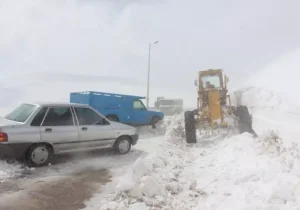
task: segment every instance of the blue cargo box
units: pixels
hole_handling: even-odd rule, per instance
[[[115,109],[120,108],[130,108],[132,107],[131,103],[133,102],[131,101],[145,99],[145,97],[128,95],[116,94],[112,93],[98,92],[91,91],[87,91],[85,92],[74,92],[70,94],[70,102],[75,103],[87,104],[91,106],[92,107]]]
[[[85,104],[89,105],[107,117],[112,120],[117,121],[128,124],[139,125],[144,125],[151,124],[152,120],[155,118],[163,119],[163,113],[159,112],[151,111],[147,110],[142,101],[140,101],[146,97],[118,94],[101,92],[89,91],[84,92],[74,92],[70,94],[70,103],[76,103]]]

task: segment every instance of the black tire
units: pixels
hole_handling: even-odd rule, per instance
[[[246,132],[250,133],[255,134],[252,127],[252,119],[249,112],[247,107],[245,106],[238,106],[235,111],[235,114],[238,118],[238,127],[239,133],[243,133]]]
[[[119,120],[118,116],[114,115],[107,115],[106,118],[111,121],[119,122]]]
[[[195,143],[197,142],[196,135],[195,119],[193,111],[187,111],[184,113],[185,125],[185,130],[186,142],[189,143]]]
[[[126,154],[130,151],[132,143],[131,139],[129,138],[131,137],[123,136],[121,137],[119,137],[116,141],[114,145],[114,147],[115,151],[119,154]],[[128,148],[124,150],[124,147],[123,150],[121,146],[123,142],[125,144],[127,143]]]
[[[156,128],[156,124],[160,121],[160,118],[158,117],[153,117],[151,121],[151,125],[154,130]]]
[[[27,152],[26,156],[27,164],[32,167],[41,167],[49,164],[53,156],[54,152],[52,147],[46,144],[42,144],[44,143],[40,144],[35,144],[30,147]],[[38,160],[34,160],[35,153],[37,152],[40,151],[46,153],[47,153],[47,157],[46,154],[43,160],[43,158],[39,158],[39,162]]]

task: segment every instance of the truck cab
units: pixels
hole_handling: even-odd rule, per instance
[[[90,91],[85,92],[76,92],[70,93],[70,102],[75,103],[86,104],[92,107],[101,113],[107,118],[112,121],[120,122],[126,124],[137,126],[146,125],[150,125],[154,128],[157,123],[164,118],[164,114],[161,112],[149,110],[147,109],[142,101],[145,97],[129,95]]]
[[[163,97],[158,97],[156,102],[155,104],[155,108],[162,112],[166,115],[171,115],[180,114],[183,110],[183,100],[181,99],[167,99]]]

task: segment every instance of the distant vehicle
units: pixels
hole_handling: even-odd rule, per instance
[[[2,158],[26,159],[31,166],[43,166],[48,164],[54,154],[81,151],[85,151],[104,148],[113,148],[118,152],[122,154],[128,153],[133,145],[137,143],[139,137],[135,128],[128,125],[110,121],[95,110],[87,105],[66,103],[41,103],[37,104],[22,104],[10,113],[0,120],[0,154]]]
[[[86,92],[75,92],[70,94],[70,102],[74,103],[87,104],[94,108],[105,116],[112,121],[120,122],[126,124],[137,126],[142,125],[152,125],[153,129],[158,122],[164,118],[164,113],[160,112],[148,110],[144,105],[141,99],[145,99],[145,97],[118,94],[99,92],[90,91]]]
[[[156,109],[157,109],[162,112],[166,115],[170,115],[179,114],[183,112],[183,100],[181,99],[166,99],[163,97],[158,97],[156,102],[155,105]]]

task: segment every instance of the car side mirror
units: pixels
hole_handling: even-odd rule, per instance
[[[94,124],[97,125],[105,125],[109,124],[108,120],[107,122],[103,117],[101,121],[98,121]]]

